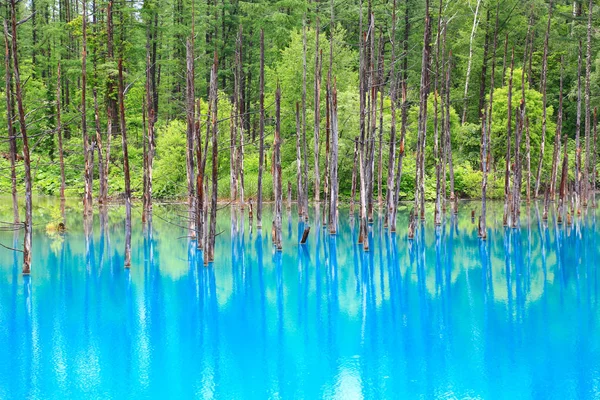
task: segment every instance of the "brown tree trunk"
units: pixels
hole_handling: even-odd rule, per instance
[[[357,168],[358,156],[359,150],[358,137],[354,137],[354,152],[353,163],[351,187],[350,211],[350,215],[353,219],[355,211],[355,204],[357,184],[356,176],[357,174]]]
[[[194,62],[194,46],[193,37],[187,39],[186,44],[186,119],[187,123],[186,136],[186,170],[188,194],[188,204],[189,214],[188,221],[190,238],[196,239],[195,224],[195,209],[194,205],[195,201],[194,178],[194,143],[195,121],[195,101]]]
[[[551,201],[555,201],[556,183],[557,185],[558,166],[560,154],[562,132],[563,110],[563,62],[562,57],[560,62],[561,66],[560,80],[559,99],[558,113],[557,115],[556,132],[554,142],[553,157],[552,170],[551,175],[549,196]]]
[[[396,0],[393,0],[392,17],[392,26],[391,30],[392,44],[390,66],[390,98],[391,102],[390,107],[391,118],[390,129],[389,148],[388,169],[386,191],[386,206],[384,224],[385,227],[396,225],[389,220],[393,213],[395,198],[392,190],[395,185],[395,174],[394,176],[396,153],[396,86],[395,65],[396,59],[395,55],[396,47]]]
[[[540,153],[536,177],[534,197],[537,198],[539,194],[545,146],[547,122],[547,111],[546,107],[547,101],[547,92],[546,88],[547,84],[547,68],[548,46],[551,23],[553,2],[550,0],[549,7],[547,26],[544,43],[544,47],[542,61],[542,65],[541,80],[540,84],[543,98],[542,111],[542,133],[540,147]]]
[[[585,87],[585,139],[586,153],[584,169],[583,205],[586,207],[588,202],[589,194],[589,189],[591,184],[590,177],[590,160],[591,156],[590,151],[590,140],[592,127],[590,101],[591,95],[591,80],[592,48],[592,20],[594,1],[590,0],[588,4],[587,42],[586,51],[586,64]]]
[[[575,147],[575,207],[577,212],[579,212],[581,189],[581,145],[580,141],[581,119],[581,79],[582,57],[582,44],[580,39],[579,44],[578,62],[577,77],[577,101],[576,124]]]
[[[508,104],[507,113],[507,124],[506,159],[504,182],[504,204],[503,225],[508,227],[509,221],[509,217],[511,214],[511,194],[510,187],[511,165],[511,150],[512,128],[512,98],[513,82],[514,60],[514,47],[512,47],[511,60],[508,85],[508,93],[507,100]]]
[[[331,142],[330,165],[330,180],[331,178],[329,209],[329,231],[332,235],[337,233],[337,212],[338,190],[339,186],[338,177],[338,126],[337,103],[337,90],[335,80],[334,80],[332,93],[330,97],[331,127]]]
[[[304,196],[302,173],[301,148],[301,131],[299,103],[296,103],[296,141],[297,181],[297,195],[298,217],[304,218],[305,214],[305,210],[303,209],[304,203],[303,194]]]
[[[60,191],[61,211],[62,221],[65,225],[65,191],[66,185],[64,161],[63,136],[63,130],[61,116],[61,65],[58,61],[57,70],[57,77],[56,100],[56,126],[58,142],[59,160],[61,179]],[[16,188],[15,193],[16,195]]]
[[[208,234],[206,237],[206,243],[204,253],[204,265],[214,262],[214,251],[216,232],[217,204],[218,184],[218,85],[218,74],[217,76],[218,61],[216,52],[215,52],[213,65],[211,73],[210,96],[212,103],[211,130],[212,128],[212,183],[210,209],[210,224]]]
[[[125,228],[125,257],[124,264],[125,268],[129,268],[131,265],[131,195],[130,172],[128,153],[128,148],[126,128],[124,97],[123,61],[121,57],[118,63],[118,97],[120,116],[120,126],[122,142],[124,178],[125,196],[126,215]]]
[[[16,19],[16,0],[10,0],[11,9],[12,45],[13,73],[15,84],[17,107],[20,129],[23,144],[22,148],[25,174],[25,210],[24,233],[23,256],[23,275],[29,275],[31,270],[32,223],[32,189],[31,166],[30,154],[27,131],[20,74],[18,54],[17,24]],[[5,21],[4,29],[6,34],[9,32]]]
[[[81,125],[83,141],[84,161],[84,198],[83,202],[84,208],[84,214],[88,215],[92,213],[92,166],[91,162],[92,156],[92,146],[89,140],[87,129],[86,91],[87,83],[87,69],[86,65],[87,59],[87,24],[86,1],[82,1],[82,64],[81,87]]]
[[[273,241],[277,251],[281,251],[282,247],[282,188],[281,165],[281,155],[280,150],[281,146],[280,125],[280,106],[281,92],[278,84],[275,95],[275,129],[273,149],[273,184],[275,195],[275,207],[274,232]]]
[[[260,35],[260,61],[259,84],[259,161],[258,178],[257,201],[257,226],[260,230],[262,226],[262,210],[263,196],[262,179],[264,168],[264,136],[265,120],[264,97],[264,30],[261,28]]]
[[[320,112],[321,78],[322,70],[321,66],[322,60],[319,53],[319,19],[317,15],[315,23],[315,60],[314,83],[314,158],[315,180],[315,202],[320,202],[320,168],[319,164],[320,152]]]
[[[16,165],[17,152],[16,139],[16,133],[13,122],[14,115],[13,114],[12,87],[12,77],[10,68],[11,60],[11,53],[8,39],[10,37],[7,24],[5,21],[4,26],[5,58],[5,89],[7,120],[7,132],[9,136],[11,173],[11,188],[13,212],[13,218],[14,224],[18,224],[20,219],[19,217],[17,188]],[[59,130],[59,155],[62,156],[62,145],[61,147],[62,141]],[[58,121],[60,121],[60,117],[58,117]]]

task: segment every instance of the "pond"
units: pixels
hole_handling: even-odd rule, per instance
[[[340,207],[339,235],[332,237],[318,223],[317,210],[312,210],[311,232],[306,247],[297,245],[302,231],[295,208],[284,212],[283,253],[275,252],[271,243],[272,204],[266,205],[263,233],[249,226],[247,211],[242,217],[245,225],[232,229],[230,208],[219,210],[214,266],[203,267],[201,254],[186,237],[186,209],[179,205],[156,205],[151,230],[141,224],[141,207],[134,208],[131,270],[124,269],[124,207],[110,206],[103,229],[96,209],[92,234],[85,235],[79,201],[68,205],[67,231],[63,236],[45,227],[59,215],[57,200],[41,198],[35,201],[32,276],[21,276],[21,253],[0,248],[0,399],[46,398],[305,398],[309,399],[400,398],[577,398],[600,398],[600,322],[598,262],[600,234],[595,209],[571,225],[556,225],[553,214],[547,224],[540,220],[541,204],[523,208],[519,231],[502,227],[502,204],[488,205],[488,241],[479,241],[470,210],[479,208],[479,203],[461,203],[458,217],[446,216],[443,226],[436,228],[429,217],[412,241],[407,238],[408,207],[400,211],[397,234],[388,234],[376,216],[371,232],[371,252],[365,253],[356,245],[358,225],[348,218],[348,208]],[[23,234],[0,230],[0,244],[20,248]],[[2,200],[0,221],[11,220],[10,200]]]

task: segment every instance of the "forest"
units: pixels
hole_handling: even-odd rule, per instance
[[[478,236],[487,237],[485,199],[504,200],[504,225],[518,226],[521,202],[544,201],[544,218],[555,203],[559,222],[596,203],[593,196],[597,183],[597,106],[599,102],[598,5],[592,0],[385,0],[277,1],[205,0],[6,0],[1,2],[5,58],[0,69],[6,81],[0,93],[7,110],[0,115],[0,189],[13,195],[14,223],[24,219],[24,272],[29,272],[32,204],[37,194],[83,198],[84,214],[91,214],[93,206],[124,200],[131,229],[131,201],[141,201],[147,219],[155,199],[188,201],[190,234],[205,251],[205,262],[212,262],[217,202],[235,203],[255,214],[260,228],[263,202],[275,201],[274,245],[281,247],[281,205],[297,201],[299,213],[308,221],[309,202],[323,203],[329,232],[335,235],[339,202],[349,202],[351,215],[358,211],[361,227],[359,241],[368,251],[367,229],[376,209],[384,209],[385,226],[395,231],[398,202],[411,201],[414,205],[410,236],[418,219],[425,219],[426,202],[434,203],[432,218],[439,225],[445,213],[458,212],[458,198],[482,199]],[[24,195],[25,214],[18,212]]]

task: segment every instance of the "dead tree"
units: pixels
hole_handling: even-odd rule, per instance
[[[557,185],[558,166],[560,154],[562,132],[563,112],[563,76],[564,72],[562,56],[561,55],[560,65],[561,63],[560,81],[559,98],[559,102],[557,118],[556,131],[554,142],[552,167],[550,183],[550,189],[549,194],[550,200],[554,201],[555,199],[556,183]]]
[[[259,160],[258,179],[257,202],[257,226],[260,230],[262,226],[262,215],[263,193],[262,180],[264,168],[264,136],[265,120],[264,97],[264,84],[265,86],[264,77],[264,30],[261,28],[260,37],[260,61],[259,84]]]
[[[320,24],[318,15],[317,15],[315,21],[315,60],[314,83],[314,157],[315,179],[315,202],[320,202],[320,168],[319,164],[320,152],[320,139],[319,135],[320,123],[320,98],[321,86],[322,66],[321,68],[322,61],[322,57],[320,57],[319,46],[319,32]],[[317,9],[317,13],[318,13],[318,1],[316,1]]]
[[[492,66],[490,84],[489,103],[487,107],[488,112],[487,119],[484,112],[484,118],[482,122],[483,131],[482,145],[482,169],[483,173],[482,180],[482,208],[480,233],[479,235],[484,241],[487,237],[487,219],[486,210],[487,190],[487,183],[490,158],[489,152],[491,145],[492,120],[493,112],[493,101],[495,85],[495,71],[498,29],[499,25],[499,1],[496,8],[495,25],[493,38],[492,59]]]
[[[592,50],[592,18],[594,1],[590,0],[588,4],[587,42],[586,51],[586,64],[585,87],[585,135],[586,155],[584,169],[584,175],[583,206],[586,207],[588,202],[589,194],[589,189],[591,184],[590,177],[590,160],[591,156],[590,151],[590,140],[592,125],[590,104],[591,92],[590,88],[591,84],[590,76],[591,78]]]
[[[56,100],[56,126],[58,142],[59,160],[61,179],[60,189],[61,213],[63,225],[65,222],[65,191],[66,185],[64,161],[63,134],[63,130],[61,116],[61,65],[59,60],[57,67],[57,77]],[[13,193],[16,195],[16,187]]]
[[[10,65],[11,63],[11,53],[8,39],[10,37],[7,24],[5,20],[4,25],[5,59],[5,87],[7,127],[7,132],[9,136],[11,173],[11,188],[13,211],[13,218],[14,224],[18,224],[20,219],[19,217],[17,188],[16,165],[17,152],[16,141],[16,132],[13,123],[13,119],[12,80]],[[59,130],[59,144],[62,145],[62,141]],[[64,164],[60,163],[63,167],[62,171],[64,171]],[[62,150],[62,146],[59,146],[59,150]],[[60,122],[60,117],[57,118]],[[64,195],[60,197],[63,199]],[[62,157],[62,152],[60,154]]]
[[[273,242],[277,251],[281,251],[282,247],[282,194],[281,159],[280,147],[281,149],[280,116],[280,107],[281,93],[279,85],[278,83],[275,95],[275,131],[273,149],[273,183],[275,198],[275,216],[273,224],[274,230]]]
[[[596,197],[595,193],[596,189],[597,173],[597,155],[598,151],[597,146],[597,108],[598,107],[594,108],[593,121],[593,160],[592,171],[591,192],[592,206],[596,207]]]
[[[304,218],[305,211],[303,210],[304,202],[303,196],[304,192],[303,187],[302,171],[301,150],[301,131],[299,103],[297,101],[296,106],[296,148],[297,176],[297,195],[298,217]]]
[[[154,130],[156,118],[154,99],[156,88],[153,86],[152,73],[153,66],[151,62],[150,39],[150,35],[148,30],[147,34],[146,45],[146,80],[145,87],[146,107],[148,118],[148,122],[147,139],[148,149],[145,162],[147,170],[147,179],[146,190],[144,194],[146,199],[145,204],[146,207],[145,212],[150,217],[152,213],[152,194],[153,172],[153,164],[156,145]]]
[[[392,44],[390,66],[390,98],[391,102],[390,109],[391,116],[390,129],[389,147],[388,170],[386,192],[386,208],[384,226],[387,227],[396,224],[390,221],[393,212],[395,197],[392,190],[395,185],[395,174],[394,176],[396,153],[396,86],[395,65],[396,59],[395,55],[396,47],[396,0],[393,0],[392,17],[392,25],[391,32]]]
[[[567,135],[565,135],[564,142],[564,146],[562,166],[561,173],[561,179],[559,189],[559,200],[557,212],[557,222],[558,224],[562,223],[563,216],[564,212],[564,202],[567,195],[568,175],[568,162],[567,139]],[[560,140],[560,138],[556,138],[556,140]]]
[[[126,125],[124,99],[123,61],[120,57],[118,64],[118,87],[119,117],[122,141],[123,161],[125,195],[126,216],[125,229],[125,268],[129,268],[131,264],[131,194],[130,171],[128,153],[128,147],[126,129]]]
[[[329,192],[330,196],[329,203],[329,231],[332,235],[337,233],[337,206],[339,185],[338,178],[338,126],[337,103],[337,90],[335,80],[334,80],[332,92],[330,97],[331,127],[331,139],[330,170],[329,176],[331,180],[331,184]]]
[[[439,95],[439,90],[438,86],[440,69],[440,54],[441,48],[440,44],[441,38],[442,20],[443,0],[440,0],[437,22],[436,43],[435,45],[436,49],[434,71],[434,153],[435,165],[436,187],[436,192],[434,218],[435,225],[441,225],[442,208],[441,201],[441,166],[442,160],[440,148],[439,132],[438,113]],[[442,106],[442,114],[443,116],[443,104]],[[444,117],[442,116],[442,122]]]
[[[204,262],[205,266],[214,261],[214,251],[216,232],[217,204],[218,184],[218,85],[218,69],[218,61],[216,52],[215,51],[213,65],[211,70],[210,85],[210,100],[212,103],[211,127],[212,157],[212,173],[211,180],[212,182],[210,208],[210,224],[208,234],[205,238]]]
[[[582,57],[582,43],[580,39],[579,44],[578,62],[577,77],[577,101],[576,124],[575,147],[576,147],[575,154],[575,207],[578,214],[579,212],[580,199],[581,191],[581,145],[580,141],[581,119],[581,79]]]
[[[511,53],[511,60],[508,85],[508,90],[507,101],[508,105],[507,112],[507,123],[506,160],[504,182],[504,204],[503,225],[508,227],[509,221],[509,215],[511,215],[512,209],[510,184],[511,168],[511,157],[512,123],[512,96],[513,82],[514,60],[514,46]]]
[[[194,138],[195,116],[195,93],[194,70],[194,45],[193,36],[186,40],[186,120],[187,124],[186,133],[186,169],[188,196],[188,205],[189,215],[188,220],[190,238],[194,239],[196,236],[194,218],[194,177]]]
[[[23,275],[30,275],[31,263],[32,229],[32,189],[31,164],[25,112],[23,102],[23,98],[19,64],[16,13],[16,0],[11,0],[10,3],[12,32],[11,49],[13,64],[13,74],[15,83],[18,117],[23,146],[22,147],[25,175],[25,210],[24,233],[23,258]],[[9,32],[5,22],[4,30],[6,35]]]
[[[450,116],[450,98],[452,58],[452,53],[450,50],[448,57],[448,64],[446,72],[446,87],[445,91],[446,99],[446,116],[445,120],[446,128],[445,127],[446,134],[446,149],[448,161],[448,165],[450,186],[450,199],[454,215],[458,214],[458,200],[455,193],[455,186],[452,148]]]
[[[416,162],[416,172],[415,210],[422,220],[425,218],[425,158],[427,123],[427,111],[430,80],[429,72],[430,52],[430,48],[431,20],[429,12],[429,0],[426,0],[425,5],[424,44],[422,52],[422,57],[419,107],[418,128],[417,153]]]
[[[86,65],[87,61],[87,24],[86,1],[82,1],[82,63],[81,86],[81,125],[83,141],[84,161],[84,199],[83,203],[84,207],[84,214],[88,215],[92,213],[92,166],[91,161],[93,148],[89,140],[87,129],[86,95],[87,77],[87,69]]]
[[[355,209],[355,201],[356,197],[357,181],[356,177],[357,173],[357,167],[359,150],[358,137],[354,137],[354,148],[353,165],[351,183],[351,187],[350,210],[350,215],[352,219],[354,217]]]
[[[540,154],[536,176],[535,191],[534,196],[537,198],[539,194],[541,179],[541,175],[544,155],[547,121],[547,112],[546,108],[547,100],[546,86],[547,78],[547,70],[548,46],[553,6],[553,1],[551,0],[549,4],[547,27],[545,35],[543,55],[542,60],[542,68],[540,84],[543,98],[542,111],[542,133],[540,147]]]
[[[236,62],[236,100],[236,131],[239,135],[237,142],[238,143],[236,164],[237,164],[239,200],[240,206],[243,210],[245,206],[244,179],[244,121],[243,82],[242,53],[242,27],[240,24],[237,41]]]

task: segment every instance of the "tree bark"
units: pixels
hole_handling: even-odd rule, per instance
[[[216,52],[215,52],[211,75],[210,96],[212,103],[211,127],[212,131],[212,183],[210,209],[210,224],[208,234],[206,237],[206,243],[204,253],[204,265],[214,262],[214,251],[216,232],[217,204],[218,184],[218,74],[217,76],[218,61]]]
[[[506,156],[506,160],[504,182],[504,204],[503,225],[508,227],[509,221],[509,217],[512,212],[511,192],[510,187],[511,165],[511,150],[512,128],[512,98],[513,82],[514,60],[514,46],[511,53],[511,60],[508,85],[508,92],[507,101],[508,105],[507,112],[507,133]]]
[[[389,146],[388,169],[386,191],[386,206],[384,226],[396,225],[390,221],[390,217],[394,215],[393,210],[395,199],[392,189],[395,185],[395,174],[394,176],[396,153],[396,86],[395,65],[396,59],[395,55],[396,47],[396,0],[393,0],[391,37],[392,43],[390,66],[390,101],[391,99],[390,110],[391,116]]]
[[[591,95],[591,80],[592,48],[592,18],[594,1],[590,0],[588,4],[587,42],[586,51],[586,64],[585,87],[585,139],[586,153],[584,169],[584,175],[583,206],[586,207],[588,202],[589,194],[589,189],[591,185],[589,171],[590,173],[590,160],[591,156],[590,151],[590,140],[592,127],[590,101]]]
[[[298,217],[305,218],[304,202],[303,195],[304,195],[302,174],[301,147],[301,129],[299,104],[297,101],[296,106],[296,147],[297,179],[297,195]]]
[[[540,147],[540,153],[536,177],[534,197],[537,198],[539,194],[545,146],[547,123],[547,92],[546,88],[547,84],[547,69],[548,47],[552,13],[553,1],[551,0],[549,4],[549,9],[547,25],[545,36],[542,63],[541,81],[540,84],[543,98],[542,103],[542,133]]]
[[[11,178],[11,188],[13,212],[13,220],[14,224],[18,224],[20,220],[18,208],[17,180],[16,173],[16,160],[17,156],[16,133],[13,122],[14,117],[13,112],[12,87],[12,77],[10,68],[11,60],[11,53],[8,39],[10,37],[7,23],[5,21],[4,26],[5,58],[5,87],[7,126],[7,132],[9,136],[10,152]],[[60,134],[60,130],[58,130],[59,138],[59,153],[62,161],[62,140]],[[65,187],[61,185],[61,190]],[[57,120],[60,121],[60,115]],[[57,113],[60,113],[59,108]],[[65,171],[63,166],[62,171]],[[60,197],[63,199],[64,195]]]
[[[29,275],[31,270],[32,223],[32,189],[31,166],[25,111],[24,108],[19,64],[16,13],[16,0],[11,0],[10,3],[11,8],[12,44],[13,73],[15,84],[17,107],[20,129],[23,144],[22,148],[25,173],[25,210],[24,233],[23,258],[23,275]],[[5,21],[5,34],[8,30]]]
[[[275,95],[275,131],[273,149],[273,184],[275,195],[275,207],[274,230],[274,234],[273,241],[277,251],[281,251],[282,247],[282,234],[281,230],[282,226],[282,188],[281,165],[281,155],[280,150],[281,146],[280,125],[280,106],[281,92],[278,84]]]
[[[334,80],[332,92],[330,98],[331,103],[330,107],[331,117],[331,143],[330,166],[330,180],[331,178],[329,209],[329,232],[333,235],[337,233],[337,212],[338,190],[339,186],[338,177],[338,126],[337,103],[337,90],[335,80]]]
[[[118,64],[118,98],[120,114],[120,126],[122,142],[124,178],[125,196],[126,215],[125,230],[125,257],[124,264],[125,268],[129,268],[131,265],[131,194],[130,171],[128,153],[128,146],[126,130],[126,125],[124,99],[123,61],[120,57]]]
[[[259,160],[258,179],[257,202],[257,228],[261,229],[262,225],[262,210],[263,196],[262,179],[264,168],[264,136],[265,120],[264,97],[264,84],[265,86],[264,77],[264,30],[261,28],[260,35],[260,61],[259,84]]]
[[[580,39],[579,44],[578,62],[577,77],[577,104],[576,121],[575,144],[576,149],[575,154],[575,207],[577,212],[579,212],[581,189],[581,145],[580,141],[581,119],[581,79],[582,57],[582,43]]]
[[[188,221],[190,238],[195,239],[196,235],[194,217],[195,213],[194,200],[195,196],[194,183],[194,140],[195,118],[195,93],[194,70],[194,46],[193,37],[186,39],[186,119],[187,123],[186,136],[186,170],[188,194],[188,206],[189,214]]]
[[[92,213],[92,167],[91,163],[92,153],[92,146],[89,140],[87,129],[86,91],[87,85],[87,69],[86,65],[87,61],[87,24],[86,1],[82,1],[82,62],[81,89],[81,125],[83,141],[84,161],[84,198],[83,202],[84,208],[84,214],[88,215]]]

